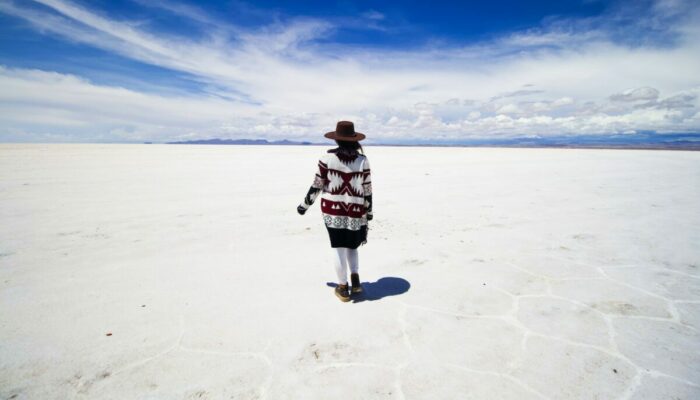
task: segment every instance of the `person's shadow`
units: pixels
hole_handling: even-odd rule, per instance
[[[354,303],[361,302],[366,300],[371,301],[378,300],[388,296],[393,296],[402,294],[408,291],[411,285],[407,280],[396,277],[384,277],[374,282],[361,282],[363,292],[358,294],[351,294],[351,299]],[[327,282],[327,286],[336,287],[338,283],[331,282]]]

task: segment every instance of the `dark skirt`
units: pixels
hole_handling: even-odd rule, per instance
[[[343,247],[354,249],[357,249],[367,237],[367,225],[362,225],[360,229],[355,231],[347,229],[342,229],[326,227],[328,231],[330,242],[332,248]]]

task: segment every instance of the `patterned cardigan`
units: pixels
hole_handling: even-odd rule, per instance
[[[365,155],[340,148],[330,150],[319,159],[318,166],[313,182],[300,207],[306,210],[312,205],[321,191],[321,209],[325,225],[329,228],[359,230],[362,225],[367,225],[368,217],[372,220],[372,192],[370,168],[369,161]]]

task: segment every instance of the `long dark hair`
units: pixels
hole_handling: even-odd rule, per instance
[[[346,150],[353,150],[361,153],[364,154],[363,148],[359,142],[360,141],[347,141],[339,140],[335,140],[339,148]]]

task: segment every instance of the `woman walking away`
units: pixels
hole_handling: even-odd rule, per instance
[[[323,219],[329,235],[338,282],[335,293],[343,302],[350,301],[350,296],[347,278],[347,267],[349,266],[351,274],[352,294],[362,293],[358,269],[358,247],[367,242],[368,221],[372,220],[372,196],[370,167],[359,141],[366,137],[363,133],[355,132],[353,123],[349,121],[338,121],[335,131],[324,134],[325,138],[334,139],[338,147],[328,150],[319,160],[314,180],[303,201],[296,209],[302,216],[314,202],[321,190],[321,208]]]

